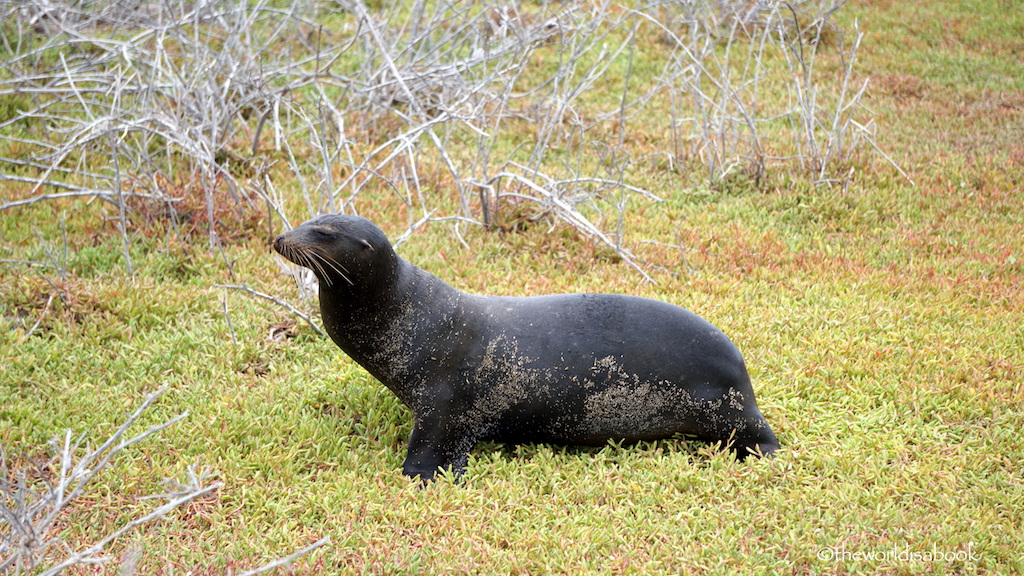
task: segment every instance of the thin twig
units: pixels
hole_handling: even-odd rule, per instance
[[[167,503],[105,535],[98,541],[84,550],[74,551],[56,536],[47,537],[58,518],[66,513],[67,508],[86,491],[95,477],[108,468],[112,458],[127,448],[169,427],[185,417],[186,412],[125,440],[127,432],[149,407],[166,391],[169,385],[165,385],[151,395],[95,450],[88,450],[80,457],[75,456],[82,446],[84,434],[73,440],[70,429],[61,438],[51,441],[56,455],[46,464],[38,467],[44,485],[38,490],[33,490],[24,474],[13,481],[8,480],[6,466],[0,466],[0,492],[5,496],[0,502],[0,515],[12,529],[0,539],[0,555],[11,554],[0,563],[0,572],[11,567],[26,571],[36,569],[42,558],[52,558],[51,548],[60,547],[67,553],[64,559],[39,574],[56,575],[72,565],[101,563],[107,560],[100,555],[110,543],[141,526],[165,516],[174,509],[186,503],[209,494],[222,485],[218,483],[203,487],[197,477],[168,499]]]
[[[253,576],[282,567],[287,568],[298,558],[331,542],[329,535],[306,547],[290,555],[253,570],[242,573],[238,576]]]
[[[308,323],[320,336],[328,336],[320,327],[315,324],[311,317],[303,313],[290,304],[274,296],[257,291],[243,285],[235,285],[215,284],[216,287],[239,291],[267,300],[285,308]]]

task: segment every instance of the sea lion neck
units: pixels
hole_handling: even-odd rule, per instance
[[[352,287],[322,291],[320,295],[321,312],[325,329],[331,338],[343,351],[385,385],[405,404],[411,408],[423,384],[422,380],[414,377],[412,358],[425,354],[430,354],[430,350],[417,345],[414,337],[418,332],[436,326],[436,316],[452,318],[455,314],[453,308],[460,299],[461,293],[431,274],[396,256],[396,265],[394,275],[389,282],[376,285],[372,292],[357,291]],[[423,302],[434,302],[438,305],[425,309]],[[409,358],[410,362],[395,362],[399,358]]]

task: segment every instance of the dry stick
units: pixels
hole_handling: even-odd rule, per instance
[[[485,133],[477,137],[477,155],[471,170],[475,172],[479,168],[484,179],[488,178],[488,166],[491,153],[496,142],[498,134],[512,95],[513,89],[525,71],[527,61],[534,51],[532,43],[523,43],[523,49],[515,57],[515,61],[505,71],[513,70],[513,76],[505,82],[500,93],[492,98],[492,102],[497,102],[496,108],[492,116],[494,122],[489,135]],[[481,197],[481,204],[484,211],[484,226],[490,226],[490,203],[488,199]],[[485,56],[490,54],[489,44],[485,44]],[[486,115],[486,104],[482,104],[481,111]],[[464,199],[464,203],[468,205],[468,200]],[[467,210],[464,214],[469,215]]]
[[[82,109],[90,120],[88,125],[90,134],[93,128],[103,122],[107,121],[107,118],[97,118],[92,114],[92,110],[85,102],[75,83],[74,77],[69,70],[62,51],[60,54],[60,60],[69,85],[71,86],[70,91],[78,100]],[[50,174],[62,163],[73,150],[77,150],[79,146],[65,146],[63,154],[59,153],[55,154],[50,167],[44,173],[43,177],[39,179],[39,182],[33,190],[33,193],[37,192],[40,186],[49,179]]]
[[[66,235],[64,238],[64,249],[62,253],[63,257],[59,260],[51,249],[51,245],[47,242],[42,233],[38,228],[33,226],[33,230],[38,237],[44,253],[49,260],[53,263],[54,267],[58,272],[62,280],[67,280],[67,272],[66,267],[67,263],[66,250]]]
[[[325,199],[330,212],[336,212],[334,203],[333,184],[334,178],[332,168],[332,162],[340,153],[340,148],[334,153],[330,153],[327,140],[326,127],[324,123],[323,105],[324,99],[319,102],[319,111],[318,118],[320,126],[320,131],[311,130],[311,144],[320,154],[320,159],[323,163],[322,174],[322,182],[323,186],[321,194],[321,198]]]
[[[868,81],[844,104],[845,96],[848,90],[848,84],[852,76],[856,55],[864,35],[855,24],[855,29],[857,33],[854,44],[850,50],[850,62],[846,61],[844,49],[840,48],[844,70],[843,83],[839,102],[833,120],[831,129],[828,133],[829,139],[824,156],[817,152],[816,146],[814,154],[820,163],[818,181],[823,183],[828,160],[837,146],[836,154],[842,155],[842,136],[850,123],[866,134],[865,140],[892,166],[912,185],[915,185],[913,181],[900,166],[879,147],[870,136],[870,132],[849,115],[840,127],[839,122],[843,114],[854,107],[860,105],[860,101],[868,85]],[[803,61],[802,47],[800,57],[805,74],[809,74],[813,69],[813,61],[816,51],[812,52],[810,69]],[[841,6],[845,0],[834,4],[826,13],[825,18]],[[804,117],[805,125],[808,121],[812,122],[811,131],[816,123],[812,113],[809,121],[805,112]],[[787,5],[793,13],[796,21],[796,15],[792,7]],[[811,140],[813,145],[813,135],[808,135]],[[799,33],[799,25],[797,21],[796,25]],[[812,105],[811,109],[816,108]]]
[[[355,163],[345,134],[344,115],[334,104],[331,99],[324,91],[323,86],[318,84],[316,87],[321,105],[326,105],[330,113],[333,117],[335,128],[337,132],[338,147],[329,162],[324,155],[325,170],[329,177],[327,187],[327,199],[331,212],[336,212],[335,202],[335,195],[333,185],[333,175],[331,169],[331,161],[337,160],[344,150],[350,165]],[[321,129],[326,135],[326,126],[324,122],[324,114],[322,106],[319,111]],[[324,142],[324,154],[326,153],[326,142]]]
[[[537,140],[529,161],[530,170],[537,174],[557,127],[563,124],[566,114],[571,112],[576,117],[576,125],[581,123],[571,103],[591,87],[596,77],[601,75],[595,71],[604,63],[601,73],[610,65],[611,60],[608,56],[608,52],[604,45],[594,62],[583,77],[574,87],[568,88],[563,87],[576,75],[576,69],[581,59],[595,47],[599,39],[592,39],[596,27],[604,20],[595,16],[589,20],[590,27],[585,29],[588,34],[580,40],[582,34],[570,34],[572,42],[569,48],[569,55],[559,62],[555,75],[536,90],[550,83],[552,88],[547,98],[554,101],[554,105],[549,106],[540,123]],[[615,55],[619,54],[625,47],[621,45]],[[559,51],[558,58],[563,59],[563,51]],[[607,11],[607,3],[600,10]],[[575,27],[574,32],[582,27]]]
[[[323,92],[323,87],[318,85],[317,87],[322,97],[334,114],[337,125],[338,137],[341,145],[347,157],[349,165],[355,165],[355,161],[351,149],[351,141],[347,138],[345,130],[344,115],[334,105],[330,98]]]
[[[425,123],[411,127],[409,130],[390,139],[373,150],[366,156],[361,164],[352,168],[356,169],[338,186],[338,192],[344,189],[363,171],[367,171],[388,183],[393,187],[394,185],[380,174],[380,170],[398,156],[405,152],[407,148],[411,148],[421,133],[431,129],[433,125],[444,121],[444,117],[438,117]],[[372,169],[367,166],[370,160],[376,155],[397,143],[399,144],[385,159],[378,163],[377,167]],[[344,205],[348,207],[371,177],[367,177],[364,181],[357,186]]]
[[[848,117],[843,121],[843,115],[858,104],[866,85],[847,101],[848,83],[852,73],[852,61],[848,63],[844,60],[844,80],[841,97],[833,116],[832,129],[828,132],[829,138],[825,151],[819,149],[815,132],[818,126],[817,117],[816,90],[812,83],[813,67],[816,51],[812,51],[809,57],[803,52],[802,37],[798,20],[792,6],[787,5],[793,13],[793,21],[797,31],[795,47],[792,42],[786,43],[785,55],[794,79],[793,86],[796,91],[804,137],[805,149],[795,157],[803,161],[810,159],[814,162],[813,170],[818,171],[819,182],[824,181],[825,172],[828,168],[830,158],[835,154],[843,155],[843,136],[853,119]],[[744,120],[750,127],[754,145],[759,149],[759,141],[753,119],[746,115],[746,109],[741,102],[737,102],[739,111],[745,116]],[[759,70],[764,44],[770,32],[768,28],[761,36],[761,46],[757,53],[757,61]],[[763,152],[757,151],[758,158],[765,158]],[[778,15],[778,7],[772,11],[772,16]],[[797,142],[798,149],[803,148],[800,138]],[[755,92],[757,85],[755,76],[753,85]],[[872,143],[873,147],[878,150],[877,144]],[[785,157],[781,159],[789,159],[793,157]]]
[[[314,543],[290,555],[256,569],[242,573],[238,576],[255,576],[262,573],[279,568],[285,567],[289,567],[297,558],[325,545],[329,544],[331,540],[328,535]]]
[[[754,121],[735,93],[714,77],[704,64],[703,59],[698,57],[676,34],[662,23],[645,13],[631,8],[629,12],[651,22],[671,38],[687,57],[691,65],[719,91],[727,101],[732,100],[750,128],[754,131]],[[723,105],[707,95],[694,85],[694,95],[698,97],[695,103],[701,108],[702,123],[705,128],[703,138],[709,154],[713,154],[717,147],[711,142],[710,137],[707,133],[707,128],[710,124],[707,111],[701,104],[702,99],[714,108],[720,109]],[[713,162],[709,167],[709,176],[715,178],[715,170],[714,166],[720,164],[716,159],[708,157]]]
[[[209,147],[197,146],[189,146],[189,142],[184,141],[184,137],[180,136],[176,138],[174,136],[176,133],[185,131],[171,130],[172,133],[169,141],[177,141],[187,153],[200,156],[208,165],[213,157],[209,150]],[[91,128],[95,128],[95,126],[85,126],[71,142],[71,146],[65,147],[65,151],[76,148],[77,143],[75,139],[81,140],[83,136],[87,139],[89,139],[88,133],[96,131]],[[223,107],[222,102],[213,102],[213,106],[209,106],[200,101],[196,103],[202,105],[200,108],[204,110],[214,110],[218,108],[221,109],[221,117],[225,116],[223,113]],[[71,80],[73,88],[70,92],[78,96],[80,101],[82,100],[81,94],[88,90],[84,88],[78,88],[74,80]],[[124,50],[125,43],[114,43],[114,46],[122,46],[122,49],[117,53],[123,53],[127,59],[128,53],[129,52]],[[54,157],[54,165],[58,163],[68,152],[63,152]],[[136,41],[143,36],[153,36],[153,31],[136,36],[132,41]],[[115,101],[119,98],[122,91],[122,86],[119,85],[115,94]],[[158,79],[158,80],[147,85],[153,86],[157,86],[158,91],[160,90],[162,85]],[[71,77],[73,76],[70,72],[67,63],[63,63],[67,77]],[[118,128],[118,126],[113,126],[100,131],[108,133]],[[44,181],[48,179],[48,174],[42,178],[39,178],[40,181]],[[130,59],[127,60],[130,67],[134,67],[134,65]],[[159,73],[163,70],[159,66],[154,70]],[[234,183],[229,174],[225,174],[228,176],[229,183]],[[157,56],[157,64],[161,63],[161,59]],[[239,67],[236,65],[231,65],[235,70]],[[134,44],[130,42],[126,45],[137,45],[137,42]],[[152,133],[159,133],[161,130],[156,130]],[[181,76],[179,74],[178,79],[183,81]],[[166,138],[167,134],[160,134]],[[90,89],[87,91],[95,91],[94,89]],[[230,119],[225,117],[225,121]],[[102,78],[102,76],[98,76],[97,78]],[[104,59],[101,55],[100,59]],[[180,81],[177,85],[181,85]],[[122,75],[119,79],[124,77]]]
[[[144,404],[99,448],[74,465],[72,470],[69,470],[71,453],[68,449],[70,440],[70,432],[65,436],[65,455],[61,478],[68,481],[66,485],[70,487],[70,482],[77,482],[74,488],[67,496],[62,498],[65,505],[75,499],[84,491],[86,484],[92,480],[102,469],[106,467],[112,457],[123,449],[173,425],[188,416],[188,411],[184,412],[161,424],[153,426],[146,431],[127,440],[120,440],[126,431],[157,398],[165,392],[169,385],[164,385],[155,393],[149,396]],[[48,519],[48,524],[55,520],[59,511],[55,510]]]
[[[624,146],[626,129],[626,115],[627,99],[633,68],[633,64],[635,52],[635,46],[636,36],[639,26],[639,20],[634,19],[634,25],[629,37],[630,48],[628,61],[625,75],[623,91],[620,105],[619,118],[619,141],[618,143],[620,148]]]
[[[761,35],[758,47],[752,79],[751,105],[756,111],[756,104],[758,101],[758,89],[760,85],[759,81],[761,72],[764,68],[763,59],[766,45],[770,37],[771,33],[767,25]],[[757,156],[756,160],[757,174],[759,180],[765,177],[766,166],[765,165],[766,155],[760,144],[760,138],[755,130],[752,135],[757,147]],[[770,121],[774,118],[766,118],[761,121]],[[747,76],[745,68],[744,77]],[[748,68],[750,62],[748,57]]]
[[[878,146],[870,135],[870,131],[864,126],[855,121],[852,116],[846,121],[861,130],[861,133],[866,135],[865,140],[891,165],[913,186],[915,185],[913,180],[903,170],[898,164],[883,151]],[[858,93],[852,98],[851,102],[848,106],[859,103],[863,93],[867,87],[867,80],[864,85]],[[859,45],[862,35],[858,33],[857,44]],[[848,70],[848,75],[852,73],[852,65],[849,72]]]
[[[431,217],[436,211],[436,209],[425,214],[420,220],[410,225],[404,233],[400,236],[397,239],[393,244],[393,248],[397,248],[408,239],[415,230],[421,226],[431,221]]]
[[[793,48],[792,43],[786,46],[792,50],[803,74],[794,75],[793,84],[796,90],[807,150],[804,154],[813,162],[818,162],[821,156],[815,132],[817,121],[816,87],[812,85],[812,78],[817,49],[812,50],[808,60],[804,55],[802,33],[797,13],[791,3],[781,4],[788,8],[792,14],[795,32],[795,42],[797,50]],[[790,54],[784,50],[788,63]],[[816,169],[812,164],[811,169]]]
[[[254,183],[250,183],[250,189],[267,203],[268,207],[268,216],[271,211],[277,214],[286,229],[291,229],[290,223],[286,216],[282,207],[284,203],[283,199],[277,192],[268,174],[262,174],[263,186],[260,186]],[[273,236],[272,231],[268,231],[268,236]],[[264,187],[268,189],[269,193],[263,190]],[[272,195],[277,198],[271,198]]]
[[[866,141],[910,183],[912,186],[916,186],[912,178],[892,159],[882,150],[878,147],[873,138],[867,137]],[[860,128],[866,133],[868,133],[868,129],[855,121],[850,121]]]
[[[602,18],[591,18],[593,25],[587,28],[590,33],[572,45],[571,53],[559,67],[559,72],[549,82],[552,86],[551,93],[556,102],[555,106],[549,108],[540,128],[540,134],[528,167],[512,162],[505,163],[548,181],[549,185],[559,187],[568,184],[578,184],[586,181],[637,190],[625,185],[621,180],[615,181],[579,178],[556,181],[540,172],[540,164],[548,141],[552,138],[557,127],[567,113],[576,114],[572,104],[582,93],[592,88],[597,79],[603,76],[610,65],[623,50],[630,49],[630,66],[638,22],[634,20],[634,25],[628,42],[621,44],[612,52],[603,49],[578,82],[571,86],[564,86],[583,56],[591,51],[606,34],[594,37],[595,28]],[[572,225],[600,238],[618,252],[620,248],[601,233],[592,234],[598,228],[584,219],[581,223],[582,216],[563,203],[556,213]],[[623,140],[626,117],[625,109],[628,102],[628,78],[620,106],[617,112],[620,125],[620,144]],[[495,178],[485,178],[485,184],[473,183],[481,190],[483,206],[488,207],[488,200],[485,193],[489,191],[493,193]],[[582,132],[584,128],[577,117],[576,123]],[[584,147],[578,146],[578,154],[582,156]],[[485,220],[490,223],[490,214],[485,214]],[[606,10],[608,6],[602,6],[601,11]],[[617,21],[616,27],[622,23]]]
[[[108,65],[114,60],[122,58],[128,63],[127,71],[110,79],[110,74],[89,72],[73,61],[61,60],[62,74],[52,73],[41,75],[40,79],[50,78],[70,88],[62,89],[52,84],[41,91],[55,95],[66,94],[65,101],[76,99],[94,121],[93,108],[107,105],[97,101],[88,102],[88,94],[109,94],[112,87],[90,87],[87,82],[99,82],[112,86],[115,91],[115,100],[111,112],[98,121],[87,123],[60,116],[54,119],[77,123],[79,127],[63,145],[58,146],[49,166],[39,165],[47,171],[42,178],[25,179],[37,188],[47,184],[60,187],[62,183],[50,181],[51,172],[64,171],[59,165],[72,151],[93,140],[123,131],[143,130],[143,137],[158,136],[178,145],[187,154],[207,165],[214,162],[212,143],[223,139],[228,134],[224,130],[232,116],[223,100],[239,90],[229,82],[223,84],[222,88],[209,93],[214,99],[191,96],[202,117],[199,127],[161,113],[146,119],[118,118],[122,113],[120,99],[122,94],[161,94],[169,88],[176,90],[172,96],[181,101],[190,95],[182,93],[212,66],[226,70],[229,77],[242,68],[228,53],[236,47],[250,41],[248,35],[228,33],[224,37],[224,48],[216,54],[198,49],[202,42],[192,42],[193,52],[202,56],[194,70],[177,69],[163,54],[164,42],[158,37],[152,64],[145,69],[149,74],[149,81],[136,84],[124,80],[128,73],[139,74],[141,61],[132,62],[130,48],[139,48],[153,55],[154,49],[142,46],[146,39],[169,32],[185,47],[190,39],[173,33],[178,27],[173,23],[163,27],[155,27],[135,36],[126,43],[91,39],[79,36],[74,42],[93,42],[104,51],[99,58],[89,62],[91,66]],[[230,30],[245,32],[259,19],[257,14],[270,13],[261,5],[254,11],[246,12],[244,1],[235,6],[212,15]],[[299,4],[295,3],[273,31],[274,37],[279,36],[290,18],[295,17]],[[66,196],[46,195],[34,199],[5,203],[0,209],[13,207],[47,199]],[[123,198],[129,196],[124,190],[119,190],[121,203],[105,190],[96,190],[102,198],[124,207]],[[200,22],[201,16],[193,10],[176,21],[192,24]],[[214,174],[208,170],[203,172],[208,190]],[[301,61],[277,69],[288,72],[300,65]],[[217,171],[233,181],[230,174]],[[33,142],[39,146],[46,147],[44,142]],[[44,103],[37,108],[41,110],[49,105]],[[200,33],[193,27],[194,34]]]
[[[316,128],[317,123],[300,108],[290,109],[306,123],[303,130],[308,131],[310,146],[320,151],[321,164],[316,166],[310,160],[306,159],[306,165],[313,167],[314,173],[320,177],[319,182],[313,186],[322,191],[326,182],[330,182],[333,177],[331,173],[331,154],[328,153],[325,138]],[[325,203],[320,200],[314,203],[310,188],[302,174],[301,169],[287,139],[283,139],[282,145],[288,155],[289,163],[293,173],[298,177],[301,186],[306,207],[310,217],[319,214]],[[326,195],[331,195],[326,204],[333,207],[333,193],[329,191]],[[321,199],[325,194],[321,192]]]
[[[708,53],[712,61],[720,72],[720,80],[726,91],[720,96],[719,113],[716,119],[715,149],[718,154],[718,164],[725,167],[729,157],[728,168],[723,170],[719,177],[724,178],[739,164],[736,158],[736,141],[738,137],[735,132],[727,129],[733,126],[728,123],[730,103],[729,95],[739,92],[733,88],[733,80],[730,65],[730,59],[739,22],[733,17],[728,35],[724,40],[725,48],[721,62],[714,49]],[[736,109],[742,111],[743,107],[741,100],[737,95]]]
[[[118,223],[118,227],[122,240],[122,250],[123,254],[130,278],[134,283],[135,273],[129,249],[130,243],[127,233],[127,209],[125,199],[123,193],[123,184],[121,176],[120,165],[117,152],[111,154],[114,171],[114,184],[118,199],[118,208],[119,212]],[[111,148],[116,150],[116,145]],[[108,137],[112,137],[108,132]]]
[[[746,87],[746,83],[742,81],[738,89],[729,91],[737,111],[742,117],[743,122],[750,131],[755,157],[760,159],[765,156],[757,134],[756,121],[750,113],[740,97],[739,92]],[[735,36],[740,24],[739,20],[734,20],[733,25],[730,29],[729,39],[727,44],[725,62],[720,68],[725,76],[725,82],[728,83],[729,68],[728,63],[731,50],[734,43]],[[736,148],[739,140],[739,136],[733,135],[733,147],[730,153],[734,156],[741,156]],[[723,114],[723,117],[735,123],[735,119]],[[728,102],[723,102],[723,113],[726,108]],[[717,60],[714,50],[709,53]],[[760,53],[757,61],[760,65]],[[757,77],[755,73],[755,86]],[[727,171],[723,171],[723,177]]]
[[[543,205],[546,199],[561,210],[562,217],[579,230],[598,239],[619,255],[629,266],[633,268],[652,284],[657,284],[647,273],[634,262],[632,254],[627,250],[618,246],[586,218],[554,194],[527,178],[513,172],[501,172],[493,176],[485,183],[477,185],[492,186],[494,182],[502,178],[509,178],[520,182],[541,195],[543,199],[535,196],[513,193],[506,193],[502,195],[533,201]]]
[[[357,17],[367,22],[370,36],[377,45],[385,62],[416,113],[420,117],[426,117],[421,105],[402,77],[398,68],[388,52],[385,44],[372,24],[363,0],[356,0],[354,4],[357,13]],[[464,194],[463,186],[457,170],[454,166],[444,146],[432,128],[433,122],[428,122],[426,132],[433,141],[450,172],[459,190],[460,195]]]
[[[33,550],[40,547],[42,552],[58,542],[56,538],[40,541],[39,536],[48,533],[56,520],[71,503],[82,494],[88,484],[107,467],[111,459],[123,450],[169,427],[187,416],[185,412],[128,439],[122,439],[126,432],[167,389],[170,384],[166,384],[150,395],[100,447],[74,462],[74,454],[81,445],[84,435],[72,442],[70,430],[66,432],[62,443],[53,442],[59,453],[55,459],[60,467],[53,484],[48,481],[48,490],[35,496],[40,500],[31,506],[23,499],[14,511],[0,505],[5,517],[14,517],[16,529],[21,535],[16,544],[20,549],[12,557],[16,561],[26,560],[34,567]],[[199,497],[219,487],[219,483],[202,490],[190,490],[185,495],[139,519],[132,521],[82,552],[72,553],[66,561],[42,573],[57,574],[66,567],[81,563],[96,563],[103,560],[95,556],[113,540],[143,524],[163,516],[175,507]],[[6,548],[9,544],[4,544],[0,549]],[[4,563],[9,566],[11,558]],[[4,491],[9,493],[5,485]]]
[[[243,285],[235,285],[213,284],[217,287],[244,292],[249,294],[272,302],[287,309],[292,313],[306,321],[320,336],[328,336],[325,332],[313,322],[312,318],[300,311],[290,304],[278,298],[252,289]]]
[[[282,139],[280,143],[281,145],[278,149],[283,149],[288,156],[288,161],[293,173],[299,182],[309,215],[311,217],[315,216],[317,212],[314,208],[311,200],[311,196],[309,190],[306,180],[303,176],[297,160],[287,139]],[[282,211],[278,213],[284,221],[288,220],[284,216]]]
[[[824,178],[829,158],[833,155],[833,146],[839,149],[837,154],[842,154],[842,134],[845,130],[845,124],[841,129],[839,123],[844,111],[849,107],[859,102],[860,98],[868,86],[868,82],[866,79],[861,89],[851,100],[849,106],[844,106],[844,101],[848,90],[850,78],[851,78],[858,48],[863,37],[858,31],[854,44],[850,52],[851,56],[850,62],[846,64],[836,112],[833,117],[831,128],[828,133],[829,137],[826,147],[824,158],[821,159],[821,166],[818,176],[819,180]]]
[[[0,163],[9,164],[13,166],[21,166],[37,170],[46,170],[50,165],[32,161],[31,159],[15,158],[0,156]],[[92,172],[88,172],[80,170],[62,169],[58,169],[61,173],[99,180],[109,179],[109,177]],[[16,143],[34,145],[41,147],[54,149],[54,147],[42,142],[38,142],[12,137],[7,137],[9,141]],[[13,175],[0,173],[0,180],[7,179],[31,183],[35,183],[38,179],[33,179],[13,176]],[[73,187],[58,181],[49,183],[50,187],[61,188],[73,188]],[[56,117],[47,117],[47,122],[57,119]],[[0,126],[1,131],[5,126]]]
[[[39,326],[49,311],[52,303],[56,295],[55,293],[51,292],[48,297],[46,304],[42,313],[31,328],[23,336],[20,341],[25,342]]]
[[[238,342],[235,333],[228,308],[227,295],[224,293],[222,301],[223,312],[228,326],[230,335],[232,340],[232,343],[237,346]]]
[[[132,520],[91,547],[83,551],[75,553],[65,561],[42,572],[40,576],[56,576],[60,574],[68,567],[78,564],[100,564],[106,562],[107,558],[98,557],[105,547],[121,536],[141,526],[162,518],[175,509],[183,505],[203,497],[217,490],[224,485],[220,482],[216,482],[199,490],[171,500],[142,517]]]
[[[564,180],[555,180],[542,173],[537,174],[547,180],[551,186],[561,186],[567,184],[584,183],[593,183],[609,185],[624,188],[628,190],[645,196],[657,202],[663,201],[661,198],[644,189],[632,186],[621,182],[604,179],[587,177],[582,177]],[[532,169],[514,161],[510,161],[507,165],[516,167],[526,172],[533,172]],[[545,191],[545,195],[551,194]]]

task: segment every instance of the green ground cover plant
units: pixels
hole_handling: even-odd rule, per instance
[[[307,574],[847,574],[1020,574],[1024,516],[1024,242],[1024,16],[1000,0],[848,3],[664,2],[306,2],[295,0],[127,3],[0,1],[0,572],[79,574],[241,574],[261,570]],[[442,480],[424,488],[400,475],[411,416],[398,400],[317,331],[316,297],[270,250],[272,235],[326,210],[356,211],[382,225],[404,257],[467,292],[521,295],[589,291],[638,294],[686,306],[721,327],[744,352],[761,407],[783,446],[775,459],[739,463],[713,446],[681,440],[597,448],[488,444],[476,447],[461,483]]]

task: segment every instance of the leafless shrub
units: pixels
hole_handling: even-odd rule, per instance
[[[305,215],[356,209],[365,190],[397,196],[407,206],[409,227],[439,220],[452,221],[459,235],[466,225],[492,227],[509,199],[535,204],[539,216],[572,225],[640,269],[623,242],[624,214],[631,197],[655,197],[627,184],[633,156],[628,138],[635,118],[668,124],[670,139],[656,151],[685,166],[700,165],[712,186],[739,174],[758,184],[775,165],[795,162],[818,183],[848,181],[854,155],[866,144],[878,151],[872,121],[860,104],[868,82],[853,82],[860,30],[849,43],[830,18],[845,0],[808,0],[786,4],[729,0],[677,0],[631,9],[610,0],[529,5],[493,0],[387,0],[372,10],[361,0],[326,3],[231,0],[184,1],[29,0],[1,3],[6,28],[0,97],[18,100],[17,112],[0,117],[0,137],[28,154],[0,160],[12,169],[0,171],[0,179],[31,186],[31,197],[0,202],[0,210],[68,196],[97,197],[110,202],[129,268],[132,231],[141,214],[161,214],[174,224],[202,222],[214,247],[226,215],[259,210],[288,223],[299,205]],[[665,40],[661,79],[635,78],[632,67],[639,35],[654,32]],[[614,99],[602,93],[609,85],[622,86]],[[829,50],[828,76],[818,60]],[[201,194],[202,214],[188,199]],[[522,142],[525,124],[534,136]]]
[[[84,435],[73,439],[70,431],[52,442],[52,458],[33,467],[9,470],[6,460],[0,452],[0,572],[58,574],[69,566],[104,563],[104,551],[114,540],[162,517],[184,504],[213,493],[221,486],[220,482],[210,483],[211,475],[189,467],[189,476],[184,484],[172,483],[168,493],[149,497],[164,499],[165,503],[136,518],[125,523],[85,549],[75,550],[55,535],[57,521],[88,489],[92,481],[108,467],[112,459],[125,449],[158,433],[186,417],[184,413],[132,437],[127,437],[128,431],[165,390],[166,386],[145,400],[106,441],[94,450],[84,443]]]
[[[285,89],[273,84],[280,75],[288,75],[303,62],[276,62],[277,67],[263,68],[255,56],[279,43],[282,30],[271,26],[281,18],[281,10],[269,8],[267,1],[252,8],[247,1],[186,5],[169,1],[149,5],[160,17],[125,20],[145,7],[137,5],[129,12],[123,3],[95,2],[69,4],[42,0],[7,9],[9,14],[28,11],[34,22],[46,21],[42,46],[15,54],[6,63],[8,80],[0,81],[0,96],[32,95],[32,105],[0,124],[0,130],[26,124],[51,127],[30,136],[14,136],[31,150],[29,157],[0,159],[10,165],[22,168],[33,176],[5,174],[1,178],[34,184],[34,189],[55,188],[69,190],[4,204],[2,209],[59,196],[96,196],[117,206],[121,233],[127,238],[126,199],[139,198],[165,204],[173,219],[178,198],[169,195],[164,183],[176,181],[189,190],[200,190],[205,195],[211,242],[215,241],[213,193],[222,186],[237,204],[250,202],[239,176],[246,171],[245,160],[237,151],[236,135],[248,117],[259,115]],[[97,33],[95,27],[126,23],[144,28]],[[296,27],[303,20],[296,2],[289,19]],[[18,24],[18,39],[39,33]],[[8,16],[5,22],[21,22]],[[54,46],[62,48],[55,58]],[[254,29],[262,34],[254,40]]]
[[[186,412],[130,437],[129,431],[146,411],[167,389],[166,385],[147,398],[118,428],[112,435],[96,448],[89,447],[84,434],[73,438],[71,430],[51,442],[51,458],[21,466],[9,465],[4,452],[0,447],[0,574],[55,576],[72,566],[96,566],[112,561],[106,550],[114,541],[157,521],[195,500],[211,497],[223,486],[212,472],[195,464],[189,466],[183,481],[169,479],[164,482],[167,492],[140,497],[139,501],[160,500],[165,502],[141,515],[126,521],[89,546],[77,550],[60,538],[58,525],[69,517],[73,522],[75,502],[87,495],[94,480],[107,470],[114,458],[125,450],[165,430],[186,417]],[[327,544],[330,538],[325,538],[293,554],[245,573],[253,575],[290,564],[299,556]],[[127,554],[120,570],[121,574],[132,574],[142,552],[136,551]]]
[[[309,216],[324,210],[349,209],[368,185],[382,186],[403,199],[410,211],[410,226],[433,220],[455,220],[457,232],[464,223],[490,226],[501,197],[500,181],[514,172],[518,193],[544,206],[544,212],[605,243],[632,264],[633,256],[572,205],[579,203],[573,198],[615,188],[621,196],[636,190],[624,184],[622,170],[613,179],[584,175],[584,155],[598,143],[587,140],[589,125],[582,122],[575,102],[598,83],[616,57],[634,46],[630,41],[612,50],[605,48],[617,26],[606,26],[613,4],[523,14],[515,5],[417,1],[411,4],[396,1],[371,14],[362,2],[348,2],[345,8],[357,17],[356,49],[360,50],[359,67],[345,79],[344,103],[336,105],[321,90],[316,110],[293,110],[305,118],[302,129],[317,152],[301,160],[286,141],[281,143],[301,187]],[[424,200],[422,163],[441,163],[459,197],[460,214],[432,216],[436,211]],[[362,111],[370,123],[389,118],[396,119],[400,130],[367,151],[346,135],[347,123],[338,108],[346,109],[349,118]],[[494,151],[510,119],[526,117],[535,123],[537,139],[530,147],[497,158]],[[552,46],[559,49],[560,64],[547,79],[529,84],[520,81],[536,50]],[[254,189],[284,217],[283,198],[268,180]],[[460,132],[476,138],[476,153],[452,153],[450,143]],[[553,173],[545,159],[552,148],[566,152],[570,161]],[[331,169],[340,164],[347,174],[338,180]],[[584,68],[583,59],[597,57]],[[354,131],[366,131],[366,123]],[[479,210],[472,208],[479,197]]]
[[[865,79],[858,88],[853,85],[856,54],[863,36],[855,25],[852,44],[830,19],[846,0],[784,3],[736,2],[672,3],[677,13],[664,21],[678,23],[673,27],[657,21],[673,51],[663,81],[671,96],[673,152],[677,158],[697,157],[706,170],[709,183],[715,184],[739,172],[756,182],[765,177],[769,164],[796,161],[819,183],[830,183],[846,175],[847,163],[865,141],[881,153],[874,141],[871,121],[860,102],[868,85]],[[820,72],[816,65],[820,54],[827,51],[837,61],[830,66],[839,73]],[[787,67],[781,69],[775,62],[781,58]]]

